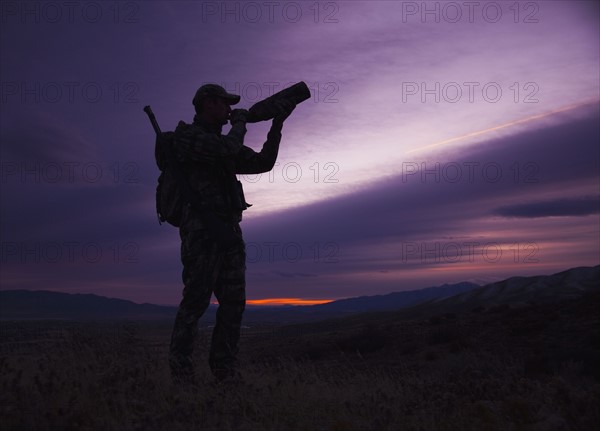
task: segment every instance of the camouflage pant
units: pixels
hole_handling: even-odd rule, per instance
[[[213,373],[217,375],[234,371],[242,316],[245,306],[245,246],[243,242],[226,252],[218,252],[215,243],[206,230],[185,231],[181,230],[181,255],[183,266],[183,297],[176,317],[171,339],[169,360],[173,376],[179,377],[193,376],[192,354],[194,341],[198,331],[197,323],[209,305],[212,293],[214,293],[219,303],[209,356],[209,364]],[[239,225],[233,226],[241,236]]]

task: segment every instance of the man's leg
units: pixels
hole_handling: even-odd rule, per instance
[[[244,243],[225,254],[223,260],[215,291],[219,306],[216,317],[216,323],[213,333],[209,361],[211,369],[217,378],[224,378],[233,374],[235,367],[238,348],[238,342],[240,335],[242,316],[245,306],[246,299],[245,294],[245,273],[246,267],[245,262],[246,256]]]
[[[192,380],[194,374],[192,361],[193,345],[198,331],[197,326],[198,321],[209,305],[212,292],[215,286],[219,266],[221,259],[214,249],[214,243],[208,237],[207,233],[201,229],[197,231],[181,232],[181,256],[183,267],[182,279],[184,284],[183,295],[174,324],[171,340],[169,361],[173,377],[177,379]]]

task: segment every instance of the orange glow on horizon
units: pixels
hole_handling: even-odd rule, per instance
[[[316,305],[323,304],[335,301],[337,299],[314,299],[292,298],[268,298],[266,299],[245,300],[247,305],[270,306],[281,306],[288,305],[301,306]],[[218,301],[213,299],[210,304],[218,305]]]
[[[292,298],[269,298],[265,299],[248,300],[246,301],[248,305],[274,306],[289,305],[315,305],[333,302],[333,300],[327,299],[314,299]]]

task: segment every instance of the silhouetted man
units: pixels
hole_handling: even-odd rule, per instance
[[[180,225],[181,255],[183,266],[183,297],[175,320],[170,347],[170,364],[173,377],[179,381],[193,381],[194,375],[192,356],[194,340],[197,333],[197,322],[209,305],[213,291],[219,303],[209,356],[209,365],[216,378],[220,380],[236,375],[235,364],[242,317],[245,306],[245,246],[239,224],[242,218],[242,213],[248,206],[244,199],[242,187],[234,174],[253,174],[271,171],[277,158],[283,123],[296,106],[291,102],[279,101],[282,114],[274,118],[262,150],[258,153],[243,144],[248,116],[248,110],[230,108],[240,101],[240,96],[228,93],[222,86],[207,84],[199,88],[192,101],[196,112],[192,125],[180,121],[175,131],[174,150],[188,181],[201,200],[203,208],[209,208],[223,226],[240,239],[234,245],[223,250],[223,235],[215,235],[214,225],[210,225],[198,210],[188,206],[184,207]],[[222,127],[229,121],[233,127],[227,135],[221,135]]]

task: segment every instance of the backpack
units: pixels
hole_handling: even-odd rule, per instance
[[[155,160],[160,171],[156,192],[156,208],[159,224],[165,221],[176,227],[180,227],[182,219],[184,204],[198,212],[216,243],[217,250],[222,252],[244,244],[241,234],[231,228],[218,218],[209,207],[205,206],[196,194],[184,176],[181,164],[177,159],[173,150],[176,140],[174,132],[161,132],[149,105],[143,109],[148,115],[156,132],[155,151]],[[242,187],[239,181],[237,186]]]
[[[173,158],[172,147],[175,141],[175,132],[164,132],[157,136],[155,146],[155,159],[160,172],[156,192],[156,208],[159,224],[166,222],[176,227],[180,226],[185,199],[179,185],[180,181],[177,175],[178,166],[170,166],[175,163],[169,163]]]

